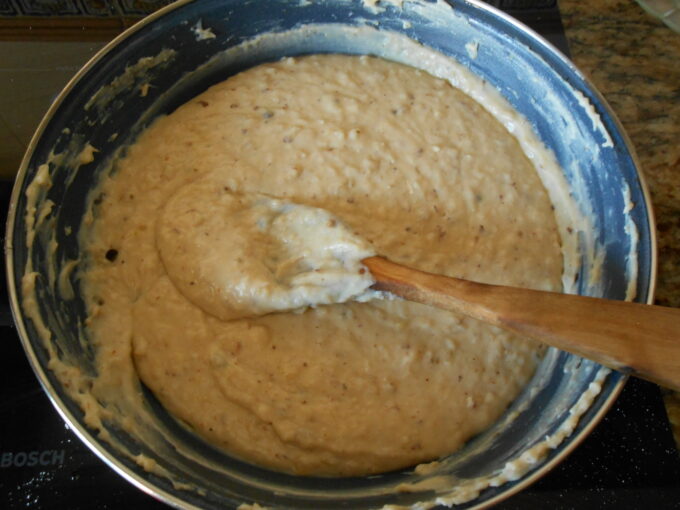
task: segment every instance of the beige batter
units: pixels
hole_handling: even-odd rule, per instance
[[[182,261],[162,246],[169,226],[187,200],[228,219],[222,198],[225,192],[254,192],[328,210],[371,244],[376,253],[423,270],[482,281],[549,290],[561,290],[562,255],[552,206],[536,172],[512,136],[479,105],[446,82],[411,68],[369,57],[313,56],[259,66],[221,83],[154,124],[130,148],[111,177],[102,182],[94,222],[85,235],[92,261],[82,278],[91,315],[89,327],[101,367],[134,362],[142,379],[170,412],[210,442],[252,462],[284,471],[305,474],[344,475],[375,473],[427,461],[451,452],[495,421],[527,383],[543,351],[535,344],[470,319],[409,302],[379,299],[311,308],[301,313],[274,313],[256,318],[234,319],[201,304],[220,302],[218,284],[203,277],[197,290],[174,264],[204,275],[205,260],[217,261],[227,249],[222,242],[190,236]]]
[[[225,321],[258,316],[277,311],[303,311],[306,307],[345,302],[352,299],[363,301],[376,297],[378,293],[368,289],[375,282],[360,260],[376,254],[369,243],[357,236],[338,218],[323,209],[292,203],[253,193],[235,193],[223,187],[220,176],[211,174],[182,188],[167,201],[157,222],[156,240],[159,253],[171,282],[187,299],[206,312]]]

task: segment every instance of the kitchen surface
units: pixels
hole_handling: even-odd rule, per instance
[[[497,0],[488,2],[523,20],[567,54],[611,104],[633,143],[650,192],[656,216],[658,252],[657,304],[680,308],[680,35],[641,8],[634,0]],[[536,483],[498,506],[503,509],[642,508],[680,508],[680,396],[653,384],[630,379],[616,403],[589,437],[563,462]],[[3,292],[0,326],[0,509],[166,508],[125,481],[86,448],[61,419],[45,395],[26,360],[7,310],[7,299]],[[33,133],[49,104],[80,66],[117,34],[147,14],[170,2],[125,0],[109,1],[78,1],[0,0],[0,207],[6,212],[12,180]]]

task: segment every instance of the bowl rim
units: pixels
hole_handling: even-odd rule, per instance
[[[96,52],[74,75],[55,98],[41,120],[27,147],[14,181],[5,228],[5,263],[9,301],[14,323],[23,348],[33,370],[50,401],[66,424],[91,451],[119,475],[138,489],[157,500],[179,509],[197,509],[201,508],[180,498],[132,470],[109,451],[88,427],[74,416],[57,393],[36,354],[25,326],[25,320],[15,283],[14,252],[14,227],[18,212],[17,207],[33,153],[51,119],[73,89],[88,72],[110,52],[131,36],[171,12],[198,0],[177,0],[147,16],[119,34]],[[481,0],[437,0],[453,8],[456,2],[466,3],[477,9],[486,10],[528,36],[550,53],[583,82],[609,116],[614,128],[621,137],[633,163],[647,210],[650,256],[649,286],[645,296],[639,296],[648,304],[653,304],[658,274],[658,249],[655,217],[649,187],[633,144],[622,123],[603,95],[586,75],[582,73],[570,59],[540,34],[507,13]],[[484,501],[469,507],[476,509],[488,508],[501,502],[530,486],[560,463],[578,447],[599,423],[619,396],[629,376],[623,373],[606,398],[584,427],[574,432],[560,447],[554,456],[535,469],[531,470],[504,491]],[[421,0],[403,0],[408,2]]]

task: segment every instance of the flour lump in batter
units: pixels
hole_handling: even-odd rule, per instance
[[[129,352],[139,376],[170,413],[212,444],[250,462],[291,473],[342,476],[382,472],[435,459],[452,452],[496,421],[527,383],[543,353],[540,345],[472,319],[406,301],[374,299],[246,318],[202,306],[201,296],[219,292],[214,282],[177,276],[176,260],[164,247],[176,205],[197,191],[196,208],[225,212],[224,191],[256,193],[327,210],[383,256],[426,271],[491,283],[561,291],[562,257],[554,210],[537,172],[514,139],[482,106],[446,82],[417,69],[370,57],[326,55],[283,60],[247,70],[213,87],[148,128],[117,163],[115,172],[101,183],[96,219],[84,236],[91,262],[82,276],[90,313],[89,333],[99,351],[98,364],[102,374],[125,359],[110,353]],[[187,235],[186,251],[193,257],[219,262],[225,239]]]

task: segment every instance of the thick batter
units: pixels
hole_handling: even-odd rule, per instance
[[[182,265],[164,246],[173,219],[189,201],[225,219],[225,228],[234,228],[223,194],[254,192],[327,209],[372,246],[376,253],[423,270],[481,281],[550,290],[561,290],[562,256],[553,209],[539,177],[513,137],[485,109],[446,82],[418,70],[373,58],[335,55],[289,59],[248,70],[212,88],[153,125],[135,143],[100,187],[94,221],[86,237],[91,260],[83,279],[90,311],[89,332],[99,350],[99,366],[126,362],[132,355],[138,374],[169,411],[207,440],[242,458],[271,468],[302,474],[348,475],[380,472],[422,462],[450,453],[495,421],[528,382],[543,351],[534,343],[464,317],[405,301],[377,299],[239,319],[204,304],[219,302],[219,286],[208,278],[179,277],[216,262],[229,246],[210,238],[214,225],[204,231],[209,235],[190,235]]]
[[[232,193],[212,173],[208,178],[200,179],[181,189],[167,201],[157,223],[157,247],[170,280],[184,296],[201,309],[225,321],[258,316],[277,311],[304,311],[305,307],[345,302],[351,299],[365,301],[378,295],[367,289],[375,282],[360,260],[376,254],[368,243],[354,234],[341,220],[323,209],[283,201],[259,194],[249,193]]]

